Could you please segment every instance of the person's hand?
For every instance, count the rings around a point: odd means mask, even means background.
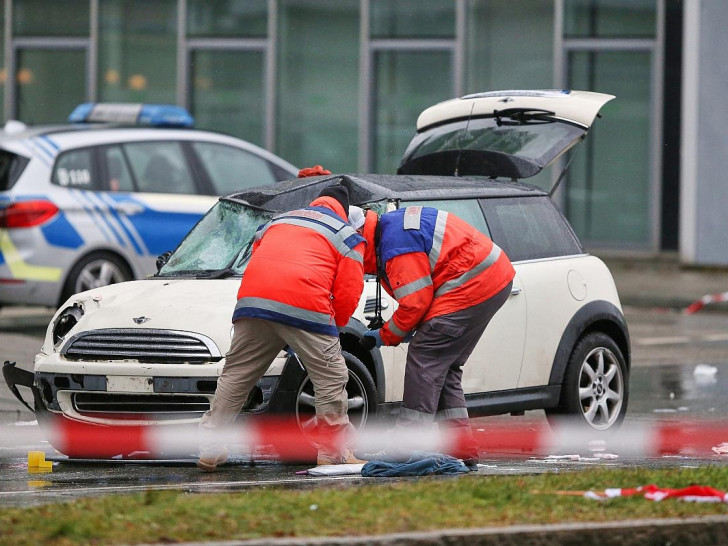
[[[382,347],[382,341],[379,329],[375,329],[367,332],[363,335],[359,342],[360,347],[366,350],[371,350],[376,347],[377,348]]]
[[[320,165],[316,165],[308,168],[301,169],[298,174],[298,178],[302,178],[314,176],[325,175],[330,175],[331,173],[329,170],[325,169]]]

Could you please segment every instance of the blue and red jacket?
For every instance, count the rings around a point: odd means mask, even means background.
[[[278,215],[258,229],[251,257],[242,279],[232,321],[245,317],[260,318],[290,325],[308,331],[338,336],[338,328],[345,325],[357,307],[363,288],[363,256],[366,242],[346,221],[347,213],[336,199],[329,197],[319,197],[307,207]]]
[[[380,275],[384,289],[398,301],[398,308],[379,332],[385,345],[396,345],[420,324],[434,317],[455,312],[481,303],[505,288],[514,279],[515,271],[506,254],[485,235],[452,213],[429,207],[411,206],[384,214],[379,220],[380,239],[377,249],[380,259]],[[367,274],[372,272],[368,263]],[[371,234],[364,233],[370,241]]]

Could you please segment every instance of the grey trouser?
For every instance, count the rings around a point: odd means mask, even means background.
[[[262,319],[244,318],[234,322],[234,335],[219,379],[211,408],[203,416],[199,426],[204,430],[228,426],[234,421],[248,397],[250,391],[285,345],[289,345],[299,357],[306,369],[314,387],[317,421],[325,426],[339,427],[348,425],[346,385],[348,378],[348,372],[341,350],[339,337],[309,332],[295,327]],[[221,449],[213,442],[201,445],[201,451],[215,452]]]
[[[454,427],[469,427],[468,414],[462,386],[462,367],[468,359],[492,318],[509,297],[513,283],[509,283],[504,289],[482,303],[450,314],[435,317],[421,324],[409,346],[405,371],[403,402],[396,426],[429,425],[436,419]],[[467,455],[477,457],[477,451]]]

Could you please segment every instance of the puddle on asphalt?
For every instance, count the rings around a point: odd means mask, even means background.
[[[700,365],[668,365],[633,368],[630,377],[630,392],[628,410],[628,415],[652,415],[658,417],[696,417],[715,418],[728,416],[728,399],[724,396],[728,389],[728,366]]]

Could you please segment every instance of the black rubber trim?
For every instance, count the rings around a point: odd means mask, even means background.
[[[598,300],[587,304],[576,313],[566,327],[555,355],[549,380],[549,385],[561,385],[569,358],[578,340],[586,333],[592,331],[601,331],[613,337],[615,341],[622,351],[628,371],[631,366],[631,353],[630,340],[626,321],[621,311],[613,304],[604,300]]]
[[[506,414],[507,413],[555,407],[558,403],[561,389],[561,385],[551,385],[547,386],[533,387],[465,395],[468,411],[470,418],[477,417]]]

